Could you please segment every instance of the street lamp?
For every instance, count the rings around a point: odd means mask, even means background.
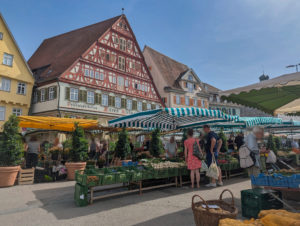
[[[298,72],[298,67],[300,64],[299,62],[299,64],[291,65],[286,66],[286,68],[289,68],[296,67],[296,72]]]

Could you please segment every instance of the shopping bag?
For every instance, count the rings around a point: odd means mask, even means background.
[[[269,151],[268,156],[266,160],[266,163],[276,163],[277,159],[277,158],[275,154],[271,149],[270,152]]]
[[[200,172],[204,172],[208,171],[208,167],[204,160],[202,160],[201,163],[201,167]]]
[[[205,157],[201,149],[200,148],[199,144],[197,140],[196,139],[193,145],[193,155],[199,159],[199,160],[203,160]]]
[[[213,156],[212,162],[210,166],[210,168],[209,166],[207,173],[206,171],[206,176],[212,178],[218,179],[219,175],[219,172],[218,167],[216,163],[214,155]]]

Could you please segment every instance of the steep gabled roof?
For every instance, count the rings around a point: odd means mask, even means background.
[[[0,11],[0,19],[3,21],[4,25],[6,28],[13,42],[16,47],[16,48],[20,55],[29,72],[33,79],[33,81],[34,83],[34,79],[32,73],[32,71],[30,69],[30,68],[25,59],[16,41],[10,29],[3,16]]]
[[[221,90],[209,84],[205,83],[204,84],[207,88],[207,92],[212,93],[219,93]]]
[[[180,63],[161,53],[147,46],[145,46],[143,52],[148,52],[151,56],[156,66],[160,72],[167,83],[169,87],[177,89],[182,89],[177,80],[177,78],[189,70],[189,68],[187,65]]]
[[[29,60],[28,63],[30,67],[33,71],[39,71],[37,80],[41,81],[50,80],[56,78],[75,62],[78,58],[112,26],[122,15],[101,22],[78,29],[44,40],[42,43]]]

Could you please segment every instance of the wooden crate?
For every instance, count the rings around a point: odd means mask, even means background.
[[[33,184],[34,182],[34,176],[35,168],[30,168],[32,169],[20,169],[19,173],[18,182],[19,185],[24,185]]]

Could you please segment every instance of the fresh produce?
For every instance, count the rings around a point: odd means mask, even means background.
[[[262,218],[269,214],[274,214],[279,216],[283,216],[298,220],[300,220],[300,213],[294,213],[284,210],[280,210],[273,209],[269,210],[264,210],[260,211],[259,216],[258,214],[259,218]]]
[[[178,168],[186,166],[186,163],[184,162],[174,162],[167,161],[163,162],[159,162],[157,163],[153,162],[149,163],[150,166],[155,169],[159,169],[172,168]]]
[[[261,223],[265,226],[288,226],[286,225],[293,226],[299,226],[300,224],[300,220],[294,219],[287,216],[282,216],[275,214],[268,214],[261,219]]]
[[[209,212],[219,214],[225,214],[223,215],[227,214],[230,214],[230,212],[225,210],[221,208],[209,208]],[[201,206],[197,206],[196,209],[203,211],[207,209]]]
[[[87,179],[87,183],[93,182],[97,182],[95,183],[99,182],[99,177],[95,176],[88,176]]]
[[[259,221],[261,220],[253,220],[255,219],[241,221],[239,220],[227,218],[225,219],[221,219],[219,222],[219,226],[263,226],[263,224]]]

